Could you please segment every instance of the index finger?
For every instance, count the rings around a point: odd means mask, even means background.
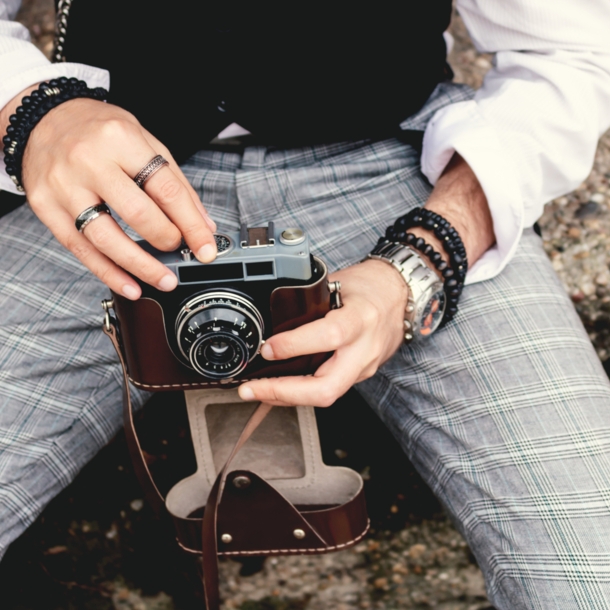
[[[217,251],[215,239],[211,228],[198,208],[190,193],[178,175],[176,175],[171,167],[167,166],[158,171],[149,178],[144,186],[145,191],[176,226],[179,230],[190,249],[201,262],[210,262],[215,259]]]
[[[342,309],[329,311],[325,317],[303,325],[295,329],[274,335],[267,339],[261,350],[262,356],[268,360],[281,360],[299,356],[334,351],[342,346],[352,342],[361,335],[362,327],[362,317],[354,314],[353,308],[346,304]]]

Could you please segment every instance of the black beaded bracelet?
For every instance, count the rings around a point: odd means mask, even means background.
[[[393,241],[404,241],[406,232],[416,226],[431,231],[438,238],[450,260],[449,264],[459,281],[463,282],[468,269],[468,261],[464,245],[458,233],[450,223],[440,215],[425,208],[415,208],[405,215],[396,220],[394,224],[386,230],[386,239]]]
[[[468,268],[468,261],[464,245],[458,233],[445,218],[425,208],[415,208],[405,215],[396,220],[393,226],[387,228],[385,238],[389,241],[406,243],[426,256],[441,274],[444,281],[443,285],[447,303],[441,326],[443,326],[453,318],[457,312],[457,304],[463,288],[465,278]],[[407,231],[414,227],[421,227],[432,232],[440,241],[449,259],[449,264],[444,260],[441,254],[422,238]]]
[[[41,119],[52,109],[69,100],[79,98],[88,98],[106,102],[108,91],[102,88],[90,89],[84,81],[73,78],[63,77],[42,83],[29,96],[22,97],[21,104],[9,118],[9,124],[6,131],[7,135],[3,138],[4,150],[4,160],[8,174],[15,184],[18,190],[23,192],[22,177],[22,167],[23,155],[31,132]]]
[[[443,290],[445,294],[446,303],[444,316],[440,326],[444,326],[448,322],[454,317],[458,310],[457,306],[463,287],[463,279],[458,276],[450,265],[443,259],[442,255],[438,252],[422,238],[418,237],[408,231],[402,241],[426,256],[439,272],[443,279]]]

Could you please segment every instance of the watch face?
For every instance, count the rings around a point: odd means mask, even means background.
[[[428,300],[421,313],[419,331],[419,335],[423,336],[427,336],[433,333],[438,327],[442,320],[446,304],[445,292],[441,289],[433,293]]]

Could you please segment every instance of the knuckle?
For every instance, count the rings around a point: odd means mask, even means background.
[[[273,350],[276,359],[283,359],[290,358],[295,352],[296,347],[295,342],[289,334],[284,336],[273,341],[271,346]]]
[[[95,275],[107,286],[111,286],[114,278],[114,270],[109,266],[103,266],[95,271]]]
[[[154,146],[158,153],[162,155],[163,157],[169,161],[173,159],[172,155],[169,149],[164,145],[160,142],[157,141]]]
[[[91,248],[89,244],[82,242],[84,241],[78,238],[81,236],[66,235],[62,240],[59,235],[58,238],[62,243],[65,248],[74,254],[79,261],[84,262],[91,254]]]
[[[112,279],[112,270],[108,267],[103,266],[101,269],[97,269],[95,274],[101,279],[104,284],[109,285]]]
[[[182,228],[182,233],[186,242],[194,245],[201,241],[201,243],[204,243],[202,232],[202,229],[207,229],[207,224],[206,226],[202,218],[200,223],[198,219],[195,223],[189,224]]]
[[[178,229],[172,226],[169,230],[163,232],[160,237],[158,246],[157,246],[160,250],[169,252],[178,249],[182,241],[182,237]]]
[[[332,388],[325,388],[320,389],[316,394],[316,398],[317,406],[326,408],[332,406],[339,396]]]
[[[255,387],[255,394],[259,399],[269,401],[276,401],[280,400],[278,389],[271,379],[264,380],[259,380]]]
[[[50,190],[55,193],[61,193],[64,189],[66,182],[64,178],[63,173],[58,169],[57,165],[54,165],[46,171],[46,181]],[[31,204],[35,196],[35,194],[28,190],[28,199]]]
[[[378,368],[374,365],[369,365],[362,371],[359,377],[359,381],[363,381],[370,378],[374,376]]]
[[[379,323],[380,317],[380,313],[377,308],[372,305],[367,303],[362,306],[359,311],[359,316],[360,322],[362,326],[375,326]]]
[[[131,198],[128,200],[124,200],[123,203],[125,220],[130,226],[139,225],[147,221],[150,214],[150,206],[139,198]]]
[[[295,403],[295,394],[294,387],[291,383],[290,379],[280,377],[274,379],[275,383],[270,383],[270,387],[273,395],[272,401],[285,404],[300,404],[297,398],[297,403]]]
[[[35,211],[41,210],[44,208],[45,198],[44,196],[41,196],[37,189],[28,189],[27,194],[27,201],[31,208]]]
[[[327,330],[327,339],[330,349],[336,349],[343,345],[345,341],[346,335],[346,326],[339,319],[335,319],[333,323],[331,324]]]
[[[178,228],[162,215],[160,219],[158,213],[152,214],[149,206],[145,204],[138,204],[139,205],[125,215],[125,219],[128,224],[135,229],[156,248],[163,251],[172,251],[177,249],[180,245],[182,240],[182,236]]]
[[[177,179],[166,179],[156,186],[158,193],[162,203],[173,203],[181,195],[183,186]]]
[[[133,131],[133,125],[122,118],[109,118],[101,123],[100,132],[102,137],[111,141],[118,141],[127,138]]]
[[[119,264],[126,269],[136,271],[137,275],[141,277],[148,277],[152,276],[152,267],[145,254],[138,252],[134,252],[130,250],[129,252],[124,252],[121,257]]]
[[[114,231],[111,228],[106,222],[100,222],[101,218],[84,229],[84,231],[89,233],[87,236],[96,247],[101,250],[107,250],[114,243],[115,239]]]
[[[137,276],[150,285],[157,285],[166,273],[165,268],[155,260],[142,253],[138,252],[130,257],[129,261],[126,265],[126,268],[131,269]]]
[[[69,166],[76,166],[81,165],[92,156],[92,148],[89,140],[85,139],[82,140],[78,140],[71,142],[65,153],[65,158]]]
[[[90,258],[91,254],[91,248],[88,244],[84,243],[79,239],[68,237],[65,241],[65,247],[77,257],[80,261],[84,263]]]

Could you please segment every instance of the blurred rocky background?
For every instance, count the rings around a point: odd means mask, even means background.
[[[279,558],[245,562],[223,561],[220,569],[225,610],[318,610],[397,609],[490,610],[481,574],[465,542],[446,517],[440,505],[406,459],[392,438],[354,393],[349,393],[336,407],[319,413],[325,460],[330,464],[348,465],[363,474],[373,529],[367,538],[351,550],[323,556]],[[143,500],[128,457],[123,436],[119,435],[45,511],[33,526],[11,548],[0,566],[1,607],[7,610],[182,610],[202,607],[196,565],[178,552],[167,525],[157,520]],[[610,243],[609,186],[610,172],[610,133],[601,139],[592,173],[577,190],[548,204],[540,222],[547,252],[572,299],[602,361],[607,364],[610,354],[610,276],[607,265]],[[164,489],[195,469],[186,441],[188,431],[180,396],[175,395],[169,413],[167,396],[154,400],[138,423],[147,452]],[[450,28],[455,42],[450,58],[457,80],[478,88],[491,63],[491,56],[476,53],[458,15]],[[49,56],[53,43],[54,15],[53,0],[25,0],[18,18],[28,26],[37,45]]]

